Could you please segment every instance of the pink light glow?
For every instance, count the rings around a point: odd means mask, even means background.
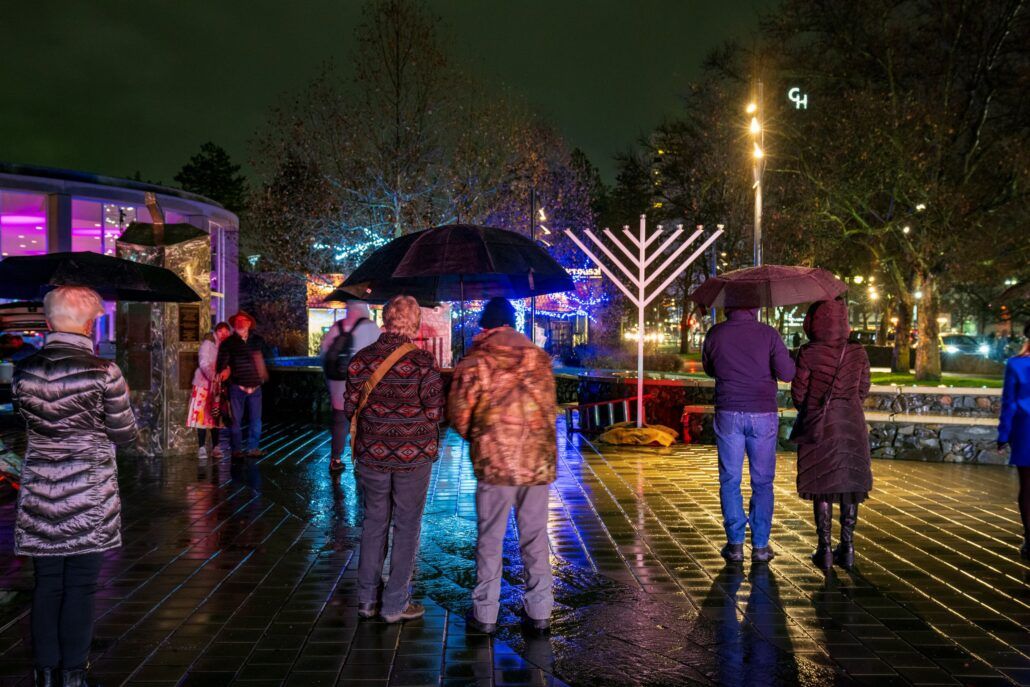
[[[22,215],[10,214],[8,215],[0,215],[0,224],[13,225],[39,225],[45,223],[46,218],[42,215]]]

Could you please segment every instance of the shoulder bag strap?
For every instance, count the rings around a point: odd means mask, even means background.
[[[353,461],[356,442],[356,437],[358,425],[358,419],[374,389],[394,365],[405,355],[419,349],[413,343],[405,343],[393,351],[376,369],[368,379],[364,382],[358,404],[351,421],[351,435],[350,439]]]
[[[829,401],[832,394],[836,379],[838,375],[848,346],[848,342],[845,342],[841,354],[826,392],[821,402],[821,406],[825,406],[828,401]]]

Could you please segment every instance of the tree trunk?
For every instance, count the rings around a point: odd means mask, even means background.
[[[877,345],[882,346],[887,345],[887,337],[889,324],[893,311],[888,301],[882,307],[878,327],[876,341]]]
[[[907,293],[905,297],[899,297],[896,303],[895,312],[898,320],[895,329],[895,339],[892,360],[892,372],[906,374],[910,371],[910,341],[912,308]]]
[[[930,274],[916,273],[916,288],[922,292],[922,296],[918,303],[917,323],[919,336],[916,349],[915,376],[917,381],[939,382],[941,377],[940,335],[938,317],[940,309],[938,286],[935,278]]]

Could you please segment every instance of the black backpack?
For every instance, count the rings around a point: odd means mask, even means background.
[[[349,332],[343,330],[343,319],[336,323],[339,333],[326,352],[323,361],[323,368],[327,379],[335,381],[343,381],[347,379],[350,360],[353,354],[353,332],[368,318],[359,318]]]

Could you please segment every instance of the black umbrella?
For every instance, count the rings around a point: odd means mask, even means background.
[[[469,225],[447,225],[396,238],[370,255],[327,300],[344,300],[355,297],[371,301],[384,301],[398,294],[410,295],[424,302],[483,300],[493,297],[520,298],[575,289],[571,276],[546,251],[527,237],[517,233],[497,228]]]
[[[0,297],[16,299],[37,299],[56,286],[84,286],[94,289],[106,300],[152,302],[195,302],[202,299],[178,275],[167,269],[88,251],[52,253],[43,255],[9,257],[0,261]]]
[[[199,238],[207,239],[209,235],[204,231],[192,225],[182,223],[168,224],[160,224],[133,222],[125,230],[118,239],[119,242],[147,246],[163,246],[172,245]]]
[[[355,297],[372,302],[383,302],[398,294],[408,294],[423,303],[458,300],[463,315],[465,299],[483,300],[495,297],[520,298],[575,289],[574,283],[564,268],[542,248],[526,236],[498,228],[470,225],[445,225],[394,239],[370,255],[327,300],[344,300]],[[462,315],[462,333],[461,350],[464,351],[464,319]]]

